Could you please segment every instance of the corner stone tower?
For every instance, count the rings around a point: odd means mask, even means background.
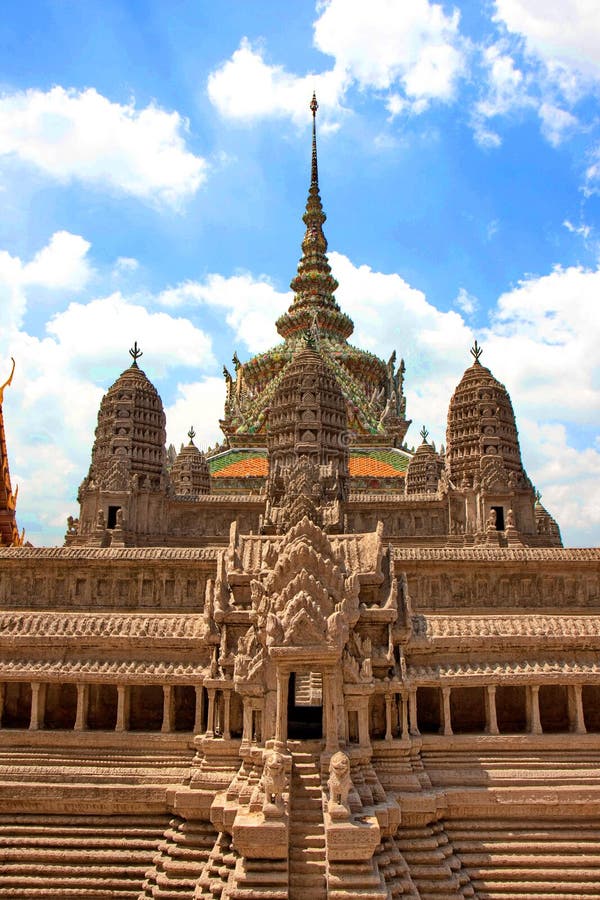
[[[165,439],[166,441],[166,420],[161,399],[156,389],[136,362],[142,354],[136,343],[130,353],[133,358],[132,365],[124,371],[109,389],[101,401],[89,473],[80,486],[81,521],[78,526],[79,534],[95,534],[95,540],[99,545],[116,544],[121,532],[136,521],[135,531],[148,531],[150,521],[161,521],[161,516],[151,499],[164,496],[167,484]],[[140,491],[149,495],[144,504],[143,523],[135,499]]]
[[[507,389],[479,362],[482,351],[476,342],[471,351],[475,361],[465,372],[451,399],[448,412],[445,472],[453,499],[451,503],[451,523],[454,533],[477,534],[495,543],[497,533],[508,531],[516,542],[519,535],[537,536],[534,507],[535,495],[533,487],[523,467],[513,407]]]

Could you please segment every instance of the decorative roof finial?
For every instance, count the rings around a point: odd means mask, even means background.
[[[190,443],[193,443],[193,438],[195,437],[196,433],[194,429],[193,424],[187,434],[190,439]]]
[[[478,344],[476,339],[474,345],[470,350],[470,352],[474,359],[475,363],[479,363],[479,360],[483,352],[482,348]]]
[[[129,349],[129,353],[133,359],[132,366],[137,368],[137,359],[143,355],[143,352],[138,348],[137,341],[134,342],[134,347]]]
[[[538,488],[537,490],[536,488],[534,495],[536,503],[540,504],[541,499],[542,495]]]
[[[424,425],[420,431],[420,434],[422,438],[424,443],[426,444],[429,433],[425,426]]]
[[[316,115],[318,108],[318,103],[316,99],[316,94],[314,91],[310,105],[313,116],[312,148],[311,180],[311,186],[314,185],[318,187],[318,167],[317,156],[316,133]]]
[[[3,402],[3,396],[5,388],[11,385],[14,374],[15,368],[15,360],[11,356],[12,365],[12,369],[9,377],[0,388],[0,406]]]

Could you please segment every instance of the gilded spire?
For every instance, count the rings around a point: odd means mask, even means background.
[[[327,242],[323,232],[323,225],[326,220],[319,191],[316,131],[316,114],[319,107],[314,93],[309,107],[312,113],[312,147],[310,187],[303,219],[306,229],[302,245],[302,256],[299,262],[297,274],[290,285],[295,295],[294,301],[287,313],[278,319],[277,326],[280,334],[287,339],[305,332],[311,327],[316,315],[319,328],[324,335],[336,341],[342,341],[348,338],[353,330],[353,324],[349,317],[341,313],[334,297],[338,284],[332,274],[326,254]]]
[[[313,95],[310,106],[313,115],[312,136],[312,151],[311,174],[311,186],[316,186],[318,193],[318,164],[317,155],[316,132],[316,115],[318,108],[315,91]]]
[[[24,535],[19,533],[17,525],[15,512],[18,489],[13,493],[11,484],[2,406],[5,388],[11,385],[15,369],[15,361],[11,357],[12,369],[9,377],[0,388],[0,544],[11,546],[22,546]]]

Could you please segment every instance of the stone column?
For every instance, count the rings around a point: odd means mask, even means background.
[[[32,682],[31,687],[32,696],[31,699],[30,730],[37,730],[43,728],[44,722],[45,705],[46,689],[46,685],[38,682]]]
[[[127,730],[129,726],[130,700],[130,694],[129,685],[123,684],[118,684],[117,687],[118,694],[117,713],[117,717],[115,729],[118,732],[122,732]]]
[[[325,748],[327,752],[336,752],[339,746],[337,706],[335,700],[335,693],[332,672],[322,673],[323,683],[323,705],[325,732]]]
[[[540,719],[539,702],[539,685],[529,685],[527,695],[528,730],[533,734],[538,734],[542,733],[542,728]]]
[[[216,692],[214,688],[207,688],[208,698],[208,707],[207,724],[206,737],[210,738],[214,738],[215,718],[215,694]]]
[[[231,740],[230,720],[231,698],[231,691],[226,689],[223,693],[223,721],[221,724],[221,729],[222,735],[225,740]]]
[[[385,697],[386,711],[386,726],[385,741],[392,741],[392,699],[391,694],[387,693]]]
[[[263,709],[255,707],[252,711],[252,740],[262,744],[263,738]]]
[[[445,686],[441,688],[442,695],[441,722],[441,730],[443,734],[449,736],[453,734],[452,728],[450,703],[451,687]]]
[[[370,748],[369,721],[369,716],[368,697],[360,697],[360,704],[357,711],[358,713],[358,723],[359,745],[364,748]]]
[[[287,709],[289,685],[289,673],[277,669],[277,702],[275,732],[275,742],[284,745],[287,740]]]
[[[496,697],[496,685],[486,685],[485,702],[486,724],[486,733],[495,735],[499,734],[499,730],[497,720]]]
[[[174,732],[174,693],[172,685],[163,685],[163,717],[161,730],[164,733]]]
[[[582,684],[569,685],[568,691],[570,730],[579,734],[586,733],[586,728],[583,709],[582,696]]]
[[[202,726],[204,707],[204,692],[203,685],[195,685],[195,706],[194,731],[195,734],[199,734],[202,730]]]
[[[420,732],[418,727],[417,706],[417,688],[412,686],[409,690],[409,695],[408,699],[409,705],[410,731],[410,735],[419,736]]]
[[[81,731],[87,729],[88,702],[89,700],[89,684],[85,683],[77,683],[77,702],[76,719],[74,727],[74,731]]]
[[[251,698],[246,695],[243,698],[243,721],[242,744],[250,744],[252,741],[252,725],[253,711]]]
[[[402,707],[401,714],[401,737],[403,740],[408,739],[410,733],[409,728],[409,700],[407,692],[402,692],[401,697],[401,703]]]

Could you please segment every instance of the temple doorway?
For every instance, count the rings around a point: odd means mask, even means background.
[[[321,738],[323,734],[323,700],[322,677],[321,673],[307,672],[298,673],[292,672],[289,679],[288,698],[288,738],[295,740],[312,740]]]

